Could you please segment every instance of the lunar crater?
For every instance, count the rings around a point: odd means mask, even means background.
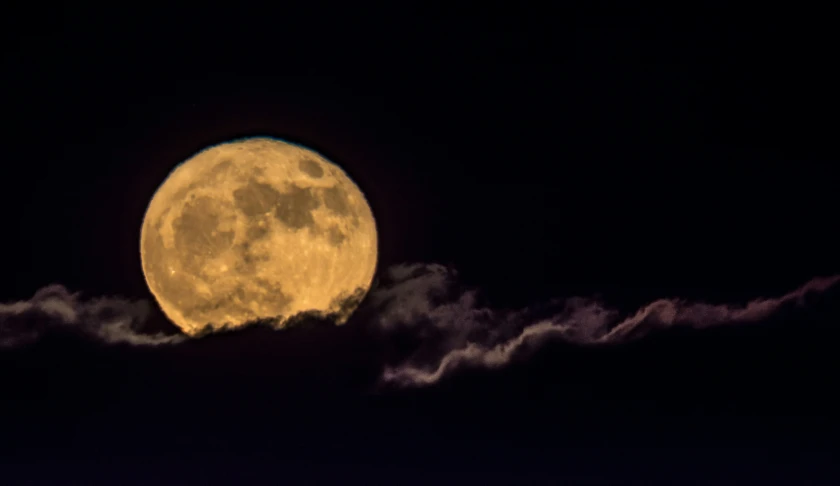
[[[233,191],[234,200],[239,210],[247,217],[256,217],[270,213],[277,205],[281,197],[281,193],[268,184],[251,179],[247,185],[238,188]]]
[[[312,160],[307,158],[308,159],[302,159],[298,164],[299,169],[308,176],[312,178],[318,179],[324,176],[324,171],[318,163]]]
[[[312,211],[320,206],[320,202],[313,192],[311,188],[303,188],[296,186],[291,186],[287,193],[281,193],[274,210],[275,217],[287,226],[293,229],[301,229],[307,227],[315,227],[315,222]]]
[[[232,246],[235,236],[232,223],[234,219],[222,204],[218,200],[202,197],[192,200],[184,205],[181,212],[173,222],[174,242],[176,249],[183,253],[194,253],[198,252],[206,256],[216,256]]]
[[[330,187],[322,190],[322,197],[327,208],[336,214],[344,216],[349,214],[350,210],[345,194],[337,187]]]
[[[333,245],[338,246],[342,244],[347,238],[347,237],[341,230],[334,226],[328,230],[327,234],[328,239]]]

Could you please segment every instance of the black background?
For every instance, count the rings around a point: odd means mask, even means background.
[[[2,168],[3,301],[23,300],[44,284],[59,283],[88,294],[150,298],[140,268],[138,238],[145,205],[173,166],[208,145],[247,135],[273,135],[307,145],[343,166],[370,199],[380,234],[380,270],[404,261],[449,263],[493,305],[519,307],[555,297],[597,294],[623,310],[670,296],[732,302],[785,293],[813,276],[838,273],[836,102],[831,29],[819,14],[675,12],[654,14],[615,12],[597,17],[570,10],[516,12],[490,6],[459,12],[401,6],[392,11],[358,8],[303,12],[295,9],[116,11],[79,7],[15,12],[5,18],[2,93],[5,147]],[[621,349],[595,351],[552,346],[529,361],[503,371],[464,373],[431,390],[371,394],[384,344],[367,336],[362,325],[267,336],[250,333],[164,350],[109,348],[82,342],[48,341],[33,349],[3,352],[8,440],[2,440],[12,485],[47,477],[50,484],[103,481],[109,484],[277,484],[313,481],[406,484],[503,483],[626,484],[735,484],[828,484],[836,439],[836,306],[823,305],[752,328],[669,332]]]

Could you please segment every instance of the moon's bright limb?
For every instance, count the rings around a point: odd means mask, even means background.
[[[338,315],[338,323],[344,322],[371,285],[377,261],[377,233],[372,211],[360,190],[340,168],[312,150],[271,138],[250,138],[209,147],[179,165],[157,190],[147,209],[142,226],[140,243],[142,266],[148,286],[166,315],[188,335],[223,326],[236,327],[257,319],[275,319],[281,325],[291,317],[309,311]]]

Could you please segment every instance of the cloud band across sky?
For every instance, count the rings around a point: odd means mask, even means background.
[[[105,297],[83,300],[76,294],[71,293],[61,285],[50,285],[39,290],[30,300],[11,303],[0,303],[0,347],[13,347],[35,342],[48,332],[58,329],[66,329],[85,334],[108,343],[124,343],[134,345],[149,345],[172,344],[182,341],[185,336],[175,335],[166,335],[161,333],[149,334],[139,330],[148,317],[151,311],[150,303],[143,300],[133,301],[117,297]]]
[[[479,306],[476,291],[459,289],[456,272],[439,264],[398,264],[387,269],[360,309],[366,323],[395,346],[408,335],[413,344],[396,362],[386,366],[380,378],[383,384],[411,387],[431,385],[463,367],[500,368],[553,339],[580,345],[617,344],[640,338],[654,330],[678,326],[697,328],[761,321],[772,316],[787,304],[803,304],[806,295],[824,293],[840,281],[840,276],[815,278],[789,293],[773,298],[759,298],[741,305],[692,302],[680,299],[658,299],[629,314],[623,314],[594,299],[576,298],[557,300],[514,311],[505,311]],[[65,329],[108,343],[141,346],[172,345],[192,338],[182,334],[149,333],[143,329],[153,309],[149,301],[107,297],[84,299],[59,285],[51,285],[41,289],[28,301],[0,303],[0,348],[15,347],[35,342],[51,331]]]
[[[452,293],[456,282],[454,271],[439,265],[411,264],[392,267],[385,273],[382,284],[370,295],[370,303],[377,307],[377,326],[385,333],[403,332],[433,335],[426,345],[421,344],[414,354],[399,364],[387,367],[382,376],[382,382],[402,386],[423,386],[433,384],[452,372],[463,367],[497,368],[506,365],[515,357],[552,339],[583,345],[616,344],[641,337],[653,330],[677,326],[686,326],[698,329],[730,323],[756,322],[769,318],[787,303],[802,303],[805,295],[824,292],[840,281],[840,276],[813,279],[795,290],[775,298],[758,298],[743,305],[711,304],[674,299],[659,299],[642,307],[630,315],[622,315],[593,299],[575,298],[553,302],[539,310],[531,309],[503,312],[477,306],[475,292]]]

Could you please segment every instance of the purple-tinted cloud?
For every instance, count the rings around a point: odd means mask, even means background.
[[[421,386],[435,383],[452,371],[466,366],[492,368],[504,366],[516,356],[553,338],[582,345],[619,343],[640,337],[652,330],[677,326],[703,328],[728,323],[743,323],[767,319],[787,303],[801,303],[806,294],[824,292],[840,280],[840,276],[813,279],[797,289],[776,298],[760,298],[743,305],[711,304],[674,299],[661,299],[644,306],[632,315],[624,316],[592,299],[576,298],[552,302],[543,308],[503,312],[477,306],[475,292],[453,293],[456,284],[454,272],[440,265],[408,264],[392,267],[387,271],[380,286],[370,294],[370,303],[377,308],[377,325],[384,332],[432,333],[436,337],[420,344],[418,353],[401,364],[386,368],[382,377],[383,382],[406,386]]]
[[[141,332],[139,328],[147,319],[152,307],[147,301],[132,301],[117,297],[105,297],[83,300],[60,285],[50,285],[39,290],[30,300],[10,303],[0,303],[0,347],[12,347],[36,341],[51,329],[64,328],[75,330],[109,343],[125,343],[135,345],[149,345],[172,344],[182,341],[186,337],[179,335],[166,335],[161,333],[149,334]]]
[[[370,292],[366,305],[376,329],[391,337],[410,336],[414,346],[406,359],[395,365],[386,367],[381,378],[386,383],[407,386],[420,386],[434,384],[449,373],[464,367],[498,368],[552,339],[583,345],[614,344],[636,339],[654,330],[677,326],[702,328],[724,324],[761,321],[771,316],[787,304],[803,303],[805,295],[824,292],[840,281],[840,276],[813,279],[795,290],[775,298],[759,298],[742,305],[693,302],[680,299],[660,299],[646,305],[627,316],[593,299],[579,298],[557,300],[515,311],[503,311],[479,306],[476,291],[459,289],[456,272],[438,264],[406,264],[391,267],[384,274],[379,285]],[[143,327],[153,307],[145,300],[134,301],[116,297],[103,297],[84,300],[59,285],[51,285],[40,290],[27,301],[0,304],[0,347],[12,347],[36,341],[52,330],[65,329],[84,334],[105,342],[147,346],[175,344],[188,339],[186,335],[143,332]]]

